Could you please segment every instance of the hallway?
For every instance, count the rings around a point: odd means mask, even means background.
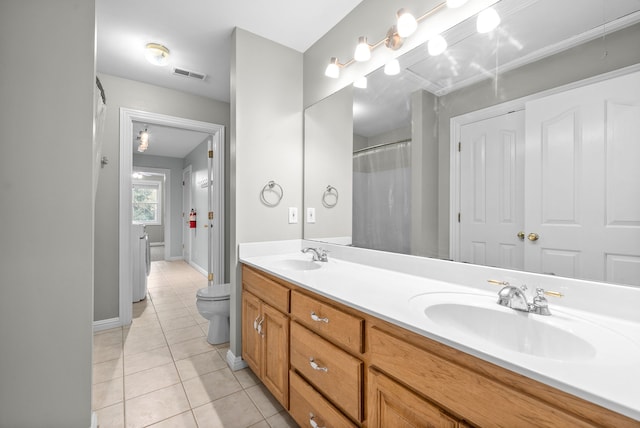
[[[148,287],[148,298],[133,305],[133,321],[131,326],[98,332],[94,334],[93,375],[93,409],[97,412],[99,428],[125,427],[134,428],[151,426],[176,428],[211,427],[265,428],[296,427],[295,423],[248,368],[232,373],[225,361],[228,344],[213,346],[206,342],[207,321],[198,314],[195,304],[196,290],[207,285],[206,278],[184,262],[157,261],[152,263]]]

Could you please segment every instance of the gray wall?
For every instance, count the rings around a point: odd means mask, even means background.
[[[273,240],[296,239],[302,238],[302,223],[288,224],[287,207],[297,207],[302,210],[302,166],[303,148],[302,87],[302,54],[236,27],[232,37],[231,62],[231,104],[230,215],[228,216],[231,236],[228,251],[231,257],[231,339],[230,348],[237,358],[241,353],[241,331],[240,327],[241,303],[240,295],[241,287],[238,259],[238,243]],[[273,180],[284,188],[284,197],[278,206],[273,208],[267,207],[260,202],[259,193],[269,180]]]
[[[107,114],[104,133],[103,154],[110,159],[110,163],[102,170],[96,197],[95,259],[100,261],[95,267],[95,281],[94,320],[103,320],[119,317],[119,282],[118,278],[119,266],[118,259],[119,247],[118,230],[119,198],[119,111],[122,107],[224,125],[227,130],[229,126],[229,104],[198,96],[104,74],[99,75],[107,96]]]
[[[0,351],[0,428],[88,428],[91,423],[93,236],[92,168],[93,98],[95,83],[95,1],[3,0],[0,4],[0,182]]]
[[[207,188],[203,188],[197,183],[201,180],[208,178],[208,163],[207,152],[208,150],[207,139],[200,144],[183,159],[183,169],[190,165],[192,166],[191,176],[191,202],[192,208],[196,210],[197,216],[196,229],[188,229],[191,236],[191,262],[197,265],[203,270],[208,272],[208,229],[203,227],[209,223],[206,221],[208,211]]]
[[[177,257],[182,258],[182,252],[182,181],[183,159],[149,155],[144,155],[133,153],[133,165],[139,167],[143,167],[167,169],[170,171],[170,183],[165,183],[165,196],[170,192],[170,206],[165,206],[165,212],[170,211],[171,224],[169,225],[171,242],[169,250],[171,258]],[[150,238],[151,242],[158,242],[153,240],[150,233]],[[148,231],[152,227],[147,227]]]

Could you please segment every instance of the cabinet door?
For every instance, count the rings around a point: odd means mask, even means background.
[[[374,370],[369,370],[369,397],[370,401],[369,410],[369,427],[374,428],[397,427],[402,428],[417,427],[440,428],[458,428],[458,421],[445,413],[441,409],[385,376]]]
[[[261,336],[256,328],[261,319],[260,306],[260,300],[256,297],[249,293],[243,291],[242,298],[242,356],[243,358],[256,375],[260,376],[260,354]]]
[[[287,410],[288,408],[288,380],[289,358],[289,318],[277,310],[262,302],[262,315],[264,320],[262,324],[262,380],[265,385]]]

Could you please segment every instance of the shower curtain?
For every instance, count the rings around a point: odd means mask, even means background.
[[[353,157],[353,245],[357,247],[409,254],[411,249],[411,160],[411,145],[410,140],[373,147],[356,152]]]

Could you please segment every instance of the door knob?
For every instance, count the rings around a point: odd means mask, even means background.
[[[521,231],[517,233],[517,236],[520,240],[524,240],[525,234],[523,231]]]
[[[528,237],[527,235],[528,240],[533,241],[537,241],[539,239],[539,235],[535,233],[529,233]]]

